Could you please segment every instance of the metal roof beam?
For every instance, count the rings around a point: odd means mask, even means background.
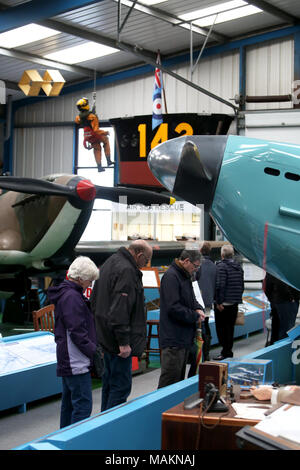
[[[171,24],[174,26],[182,26],[183,22],[180,18],[170,13],[164,11],[155,7],[149,7],[137,2],[134,7],[134,9],[141,12]],[[217,33],[212,33],[212,39],[218,42],[223,42],[229,39],[227,36]],[[193,32],[201,35],[207,37],[208,30],[204,28],[197,26],[193,25]],[[132,6],[133,0],[128,0],[128,4],[121,0],[123,5],[128,7]],[[189,28],[189,21],[184,22]],[[118,0],[111,0],[114,2],[118,2]]]
[[[122,23],[121,25],[121,0],[119,0],[118,7],[118,41],[120,37],[120,34],[126,23],[137,1],[138,0],[133,0],[133,2],[125,18]]]
[[[55,29],[60,32],[69,34],[86,40],[91,41],[98,43],[123,51],[123,49],[119,47],[119,42],[106,36],[79,26],[78,25],[74,26],[60,21],[50,19],[38,22],[38,24],[51,28]],[[151,58],[155,58],[156,54],[151,51],[141,48],[144,55]],[[129,48],[133,48],[131,44],[123,43]]]
[[[140,59],[156,68],[156,67],[160,69],[164,72],[176,79],[214,99],[232,108],[236,112],[238,111],[238,107],[234,105],[230,102],[222,98],[199,86],[179,75],[174,72],[168,68],[164,67],[162,64],[158,64],[155,59],[153,59],[146,57],[140,52],[131,46],[129,49],[124,43],[120,42],[119,45],[121,49],[125,51],[133,54],[140,58]]]
[[[47,1],[33,0],[14,7],[8,8],[0,12],[0,33],[35,22],[51,17],[62,14],[69,11],[95,3],[101,2],[104,0],[98,0],[94,1],[88,0],[55,0]]]
[[[54,68],[71,72],[89,77],[94,77],[94,71],[83,67],[65,64],[47,59],[37,56],[12,49],[8,49],[0,47],[0,55],[2,55],[16,59],[24,61],[31,62],[38,65],[43,65],[49,68]]]
[[[259,8],[265,12],[277,17],[283,20],[288,23],[295,24],[299,23],[299,18],[296,17],[282,10],[277,7],[272,5],[266,1],[264,0],[246,0],[248,4],[250,4]]]
[[[5,84],[7,90],[20,91],[21,91],[17,83],[4,79],[2,79],[0,78]]]

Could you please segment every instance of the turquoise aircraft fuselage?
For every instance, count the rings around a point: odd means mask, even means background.
[[[203,204],[225,236],[237,250],[252,262],[289,284],[300,290],[300,145],[230,135],[228,136],[186,136],[168,141],[157,146],[149,153],[148,162],[151,170],[155,176],[171,193],[193,204]]]

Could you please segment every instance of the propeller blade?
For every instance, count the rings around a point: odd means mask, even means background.
[[[33,194],[50,195],[54,195],[68,197],[74,195],[74,190],[66,185],[62,185],[48,181],[40,179],[22,177],[4,176],[0,178],[0,188],[13,191],[24,193]]]
[[[96,198],[109,200],[113,202],[128,204],[140,204],[149,205],[154,204],[158,205],[165,204],[169,205],[175,202],[175,198],[150,191],[133,188],[113,187],[96,186],[88,180],[82,179],[76,182],[75,186],[62,185],[47,180],[22,177],[5,176],[0,178],[0,188],[23,193],[66,197],[70,200],[84,202],[91,202]],[[126,196],[126,200],[122,199]]]
[[[174,203],[175,199],[172,197],[157,193],[153,191],[139,189],[135,188],[117,187],[112,187],[96,186],[96,198],[109,200],[113,202],[127,204],[129,205],[134,204],[138,204],[149,205],[153,204],[160,205],[165,204],[170,205]]]

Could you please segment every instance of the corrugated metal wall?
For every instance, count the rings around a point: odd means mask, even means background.
[[[247,50],[246,67],[246,95],[254,96],[277,95],[284,95],[292,93],[292,84],[294,73],[294,43],[293,38],[288,38],[283,40],[270,41],[259,45],[249,47]],[[276,102],[272,103],[247,103],[247,110],[271,109],[292,108],[292,102]]]
[[[19,128],[15,130],[14,141],[14,151],[13,174],[17,176],[38,177],[56,173],[61,173],[72,174],[73,160],[73,127],[52,127],[50,128]]]
[[[38,128],[16,129],[14,143],[14,175],[23,176],[39,177],[50,172],[71,171],[73,155],[73,140],[71,128]],[[152,95],[154,79],[154,74],[145,77],[127,80],[118,84],[114,83],[97,90],[97,112],[101,120],[112,118],[148,114],[152,114]],[[239,59],[238,52],[201,60],[194,74],[193,81],[203,87],[228,100],[238,93]],[[19,127],[30,124],[73,121],[76,115],[76,101],[83,95],[91,99],[93,89],[77,94],[70,94],[61,97],[45,99],[39,103],[24,107],[17,111],[15,124]],[[166,93],[167,109],[169,113],[191,112],[208,113],[232,113],[231,108],[223,105],[168,75],[164,74],[164,84]],[[188,63],[172,70],[178,74],[190,80]]]
[[[53,172],[72,171],[73,149],[73,127],[51,128],[34,128],[16,129],[14,143],[14,174],[18,176],[27,176],[38,177]],[[289,38],[250,47],[247,51],[246,95],[285,94],[290,93],[293,74],[293,39]],[[101,121],[112,118],[148,114],[152,113],[153,74],[146,77],[139,77],[108,85],[97,90],[97,112]],[[206,58],[202,58],[193,75],[193,82],[227,100],[232,99],[239,91],[239,51]],[[20,127],[30,124],[74,121],[76,113],[76,102],[82,95],[91,98],[93,90],[86,90],[81,93],[67,95],[62,97],[45,99],[38,103],[20,109],[16,114],[16,125]],[[164,74],[164,84],[166,93],[167,109],[169,113],[193,112],[204,113],[232,113],[232,108],[210,98],[168,75]],[[248,104],[246,109],[278,108],[292,106],[286,103],[276,104]],[[190,63],[175,67],[173,71],[190,81]]]

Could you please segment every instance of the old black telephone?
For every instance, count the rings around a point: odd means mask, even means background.
[[[205,392],[203,404],[203,411],[206,412],[223,412],[228,411],[228,407],[226,405],[222,400],[220,397],[219,391],[213,383],[209,383],[205,384]]]

